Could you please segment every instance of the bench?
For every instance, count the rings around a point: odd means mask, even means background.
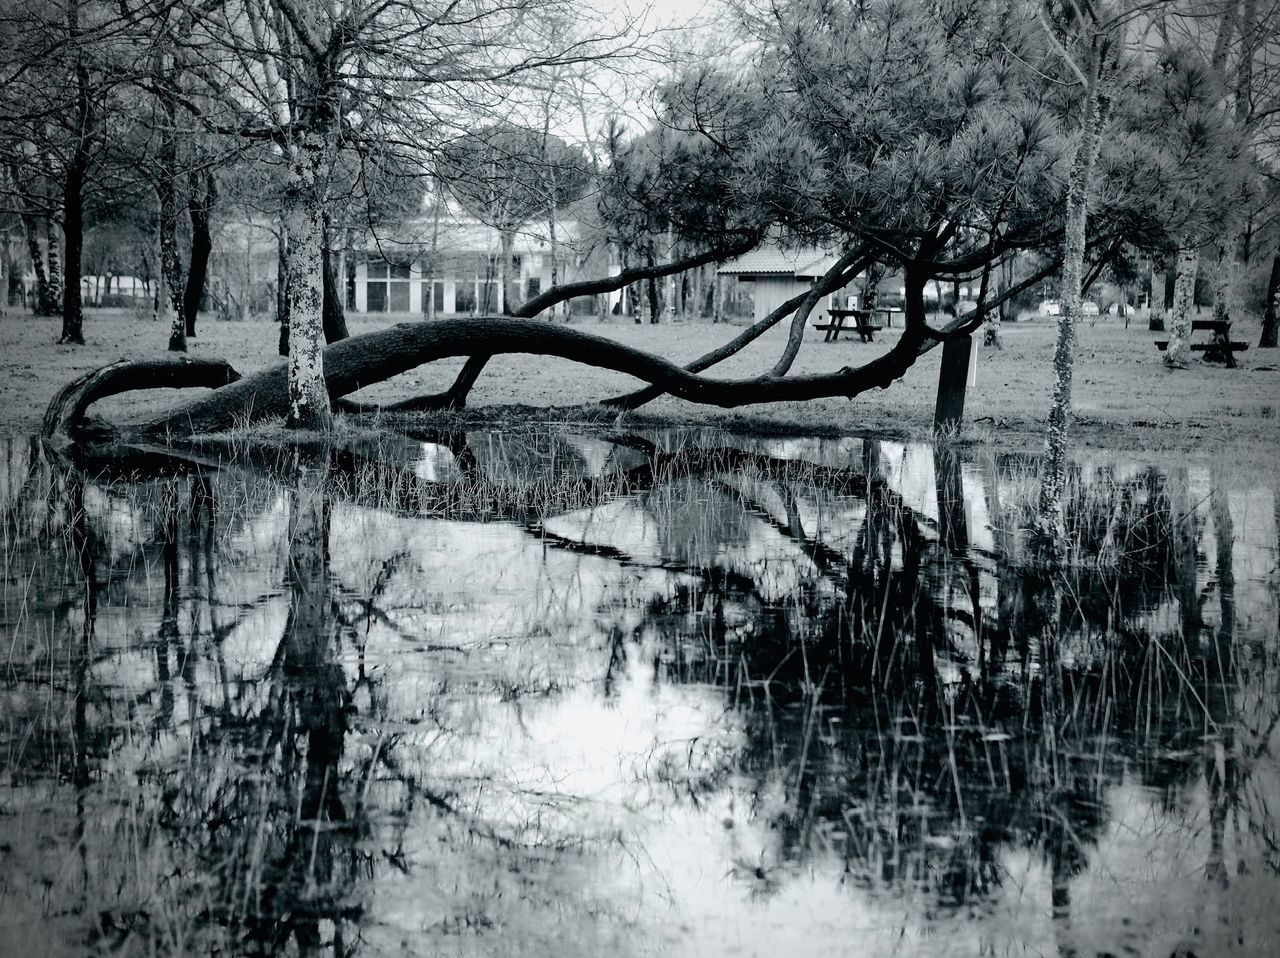
[[[814,328],[825,332],[824,342],[835,342],[841,332],[853,331],[858,333],[864,343],[874,342],[874,333],[882,330],[884,326],[872,324],[870,311],[859,309],[847,309],[833,308],[828,310],[830,321],[814,323]],[[851,326],[845,322],[849,319],[855,320]]]
[[[1231,320],[1197,320],[1192,321],[1191,326],[1192,332],[1209,332],[1213,335],[1208,343],[1191,343],[1188,348],[1194,352],[1204,352],[1206,361],[1221,362],[1229,368],[1236,368],[1234,353],[1249,349],[1248,342],[1229,340]],[[1156,340],[1155,345],[1159,351],[1167,351],[1170,340]]]

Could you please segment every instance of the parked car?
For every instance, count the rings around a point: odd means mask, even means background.
[[[1099,315],[1099,306],[1095,301],[1085,301],[1081,302],[1081,316],[1095,317]]]
[[[1043,299],[1039,305],[1038,312],[1043,315],[1056,316],[1060,315],[1061,311],[1061,306],[1059,301],[1055,299]]]

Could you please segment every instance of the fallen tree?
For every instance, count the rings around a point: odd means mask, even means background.
[[[827,396],[853,396],[868,389],[886,386],[912,366],[927,338],[922,330],[908,328],[892,350],[859,368],[779,378],[770,376],[735,379],[711,379],[694,374],[663,358],[578,329],[535,320],[491,317],[404,324],[334,343],[325,350],[325,381],[333,400],[438,359],[481,354],[524,353],[557,357],[631,375],[690,402],[730,408],[753,403],[812,399]],[[224,386],[164,414],[122,430],[134,436],[163,440],[222,431],[237,425],[285,416],[289,404],[287,368],[282,364]],[[171,385],[184,373],[157,362],[115,368],[117,378],[129,372],[127,388],[140,389]],[[54,401],[69,409],[86,409],[89,403],[74,383]],[[45,419],[75,429],[72,417],[52,407]],[[207,385],[193,378],[187,385]]]
[[[653,389],[694,403],[724,407],[840,396],[850,398],[872,389],[887,387],[948,336],[967,335],[980,326],[987,312],[1057,268],[1050,260],[1040,270],[964,317],[936,330],[925,321],[922,278],[909,277],[905,331],[889,351],[856,368],[847,366],[829,372],[792,375],[767,374],[743,378],[715,378],[699,375],[692,367],[711,365],[796,309],[784,306],[719,350],[685,368],[658,356],[576,328],[539,320],[499,317],[406,323],[336,342],[325,349],[324,373],[330,399],[341,407],[344,396],[431,362],[454,357],[516,353],[551,356],[633,376]],[[45,414],[44,435],[98,440],[167,443],[288,415],[288,369],[284,363],[243,379],[224,361],[177,359],[139,362],[117,361],[65,385]],[[85,413],[96,400],[136,389],[210,387],[213,391],[149,419],[129,424],[86,423]],[[842,273],[832,272],[829,282],[838,282]],[[348,408],[358,413],[366,408],[352,404]],[[412,400],[398,408],[414,409]],[[614,402],[629,409],[630,402]]]

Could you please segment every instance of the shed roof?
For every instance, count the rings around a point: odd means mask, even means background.
[[[796,249],[785,249],[775,246],[765,246],[752,251],[726,263],[716,271],[721,275],[769,275],[806,277],[820,275],[824,270],[813,272],[815,268],[831,258],[826,251],[812,247],[804,247]]]

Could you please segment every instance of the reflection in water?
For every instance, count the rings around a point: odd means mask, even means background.
[[[66,468],[27,443],[10,444],[3,479],[5,775],[0,791],[0,922],[7,946],[33,954],[133,953],[314,954],[773,954],[785,947],[874,954],[1267,954],[1277,932],[1277,692],[1276,495],[1222,470],[1082,462],[1069,488],[1073,565],[1052,575],[1030,563],[1023,536],[1034,501],[1035,464],[1013,456],[850,440],[738,441],[683,435],[598,437],[435,435],[314,461],[290,456],[209,472],[119,478]]]

